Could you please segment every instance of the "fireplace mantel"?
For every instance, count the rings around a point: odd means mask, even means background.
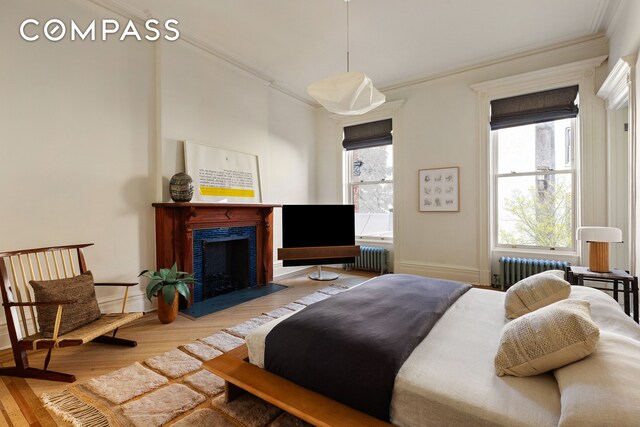
[[[193,230],[201,229],[256,226],[256,270],[258,286],[263,285],[273,280],[273,208],[282,206],[274,204],[238,204],[216,203],[152,203],[155,210],[156,244],[156,268],[169,268],[177,261],[178,270],[193,273]],[[191,305],[193,298],[193,291],[187,304]]]

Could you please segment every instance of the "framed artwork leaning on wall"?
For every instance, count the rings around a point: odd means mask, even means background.
[[[217,148],[212,146],[185,141],[185,169],[194,181],[194,190],[193,201],[208,203],[262,203],[258,156],[251,154]]]
[[[419,211],[424,212],[458,212],[460,203],[459,198],[459,167],[446,167],[448,168],[426,169],[419,170]]]

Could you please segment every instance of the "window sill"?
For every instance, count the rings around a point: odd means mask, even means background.
[[[573,264],[577,264],[579,261],[579,254],[574,250],[546,250],[534,249],[518,248],[496,247],[492,250],[493,259],[496,259],[502,256],[507,256],[525,258],[553,258],[554,260],[567,261],[571,262]]]
[[[393,238],[387,237],[383,238],[373,237],[358,237],[356,236],[355,240],[357,245],[357,243],[386,244],[393,245]]]

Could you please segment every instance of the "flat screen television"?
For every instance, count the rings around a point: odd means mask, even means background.
[[[353,205],[282,205],[283,248],[327,246],[344,246],[355,245],[355,213]],[[305,260],[283,260],[283,266],[288,267],[293,266],[316,265],[347,263],[355,263],[355,257],[345,258],[309,259]]]

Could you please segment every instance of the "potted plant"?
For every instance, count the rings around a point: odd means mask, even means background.
[[[157,271],[149,270],[142,271],[138,277],[144,276],[149,279],[146,289],[146,295],[151,302],[153,296],[158,296],[158,318],[164,324],[173,322],[176,319],[178,310],[178,299],[180,294],[188,300],[190,293],[188,284],[195,282],[193,274],[177,271],[177,262],[170,269],[164,268]]]

